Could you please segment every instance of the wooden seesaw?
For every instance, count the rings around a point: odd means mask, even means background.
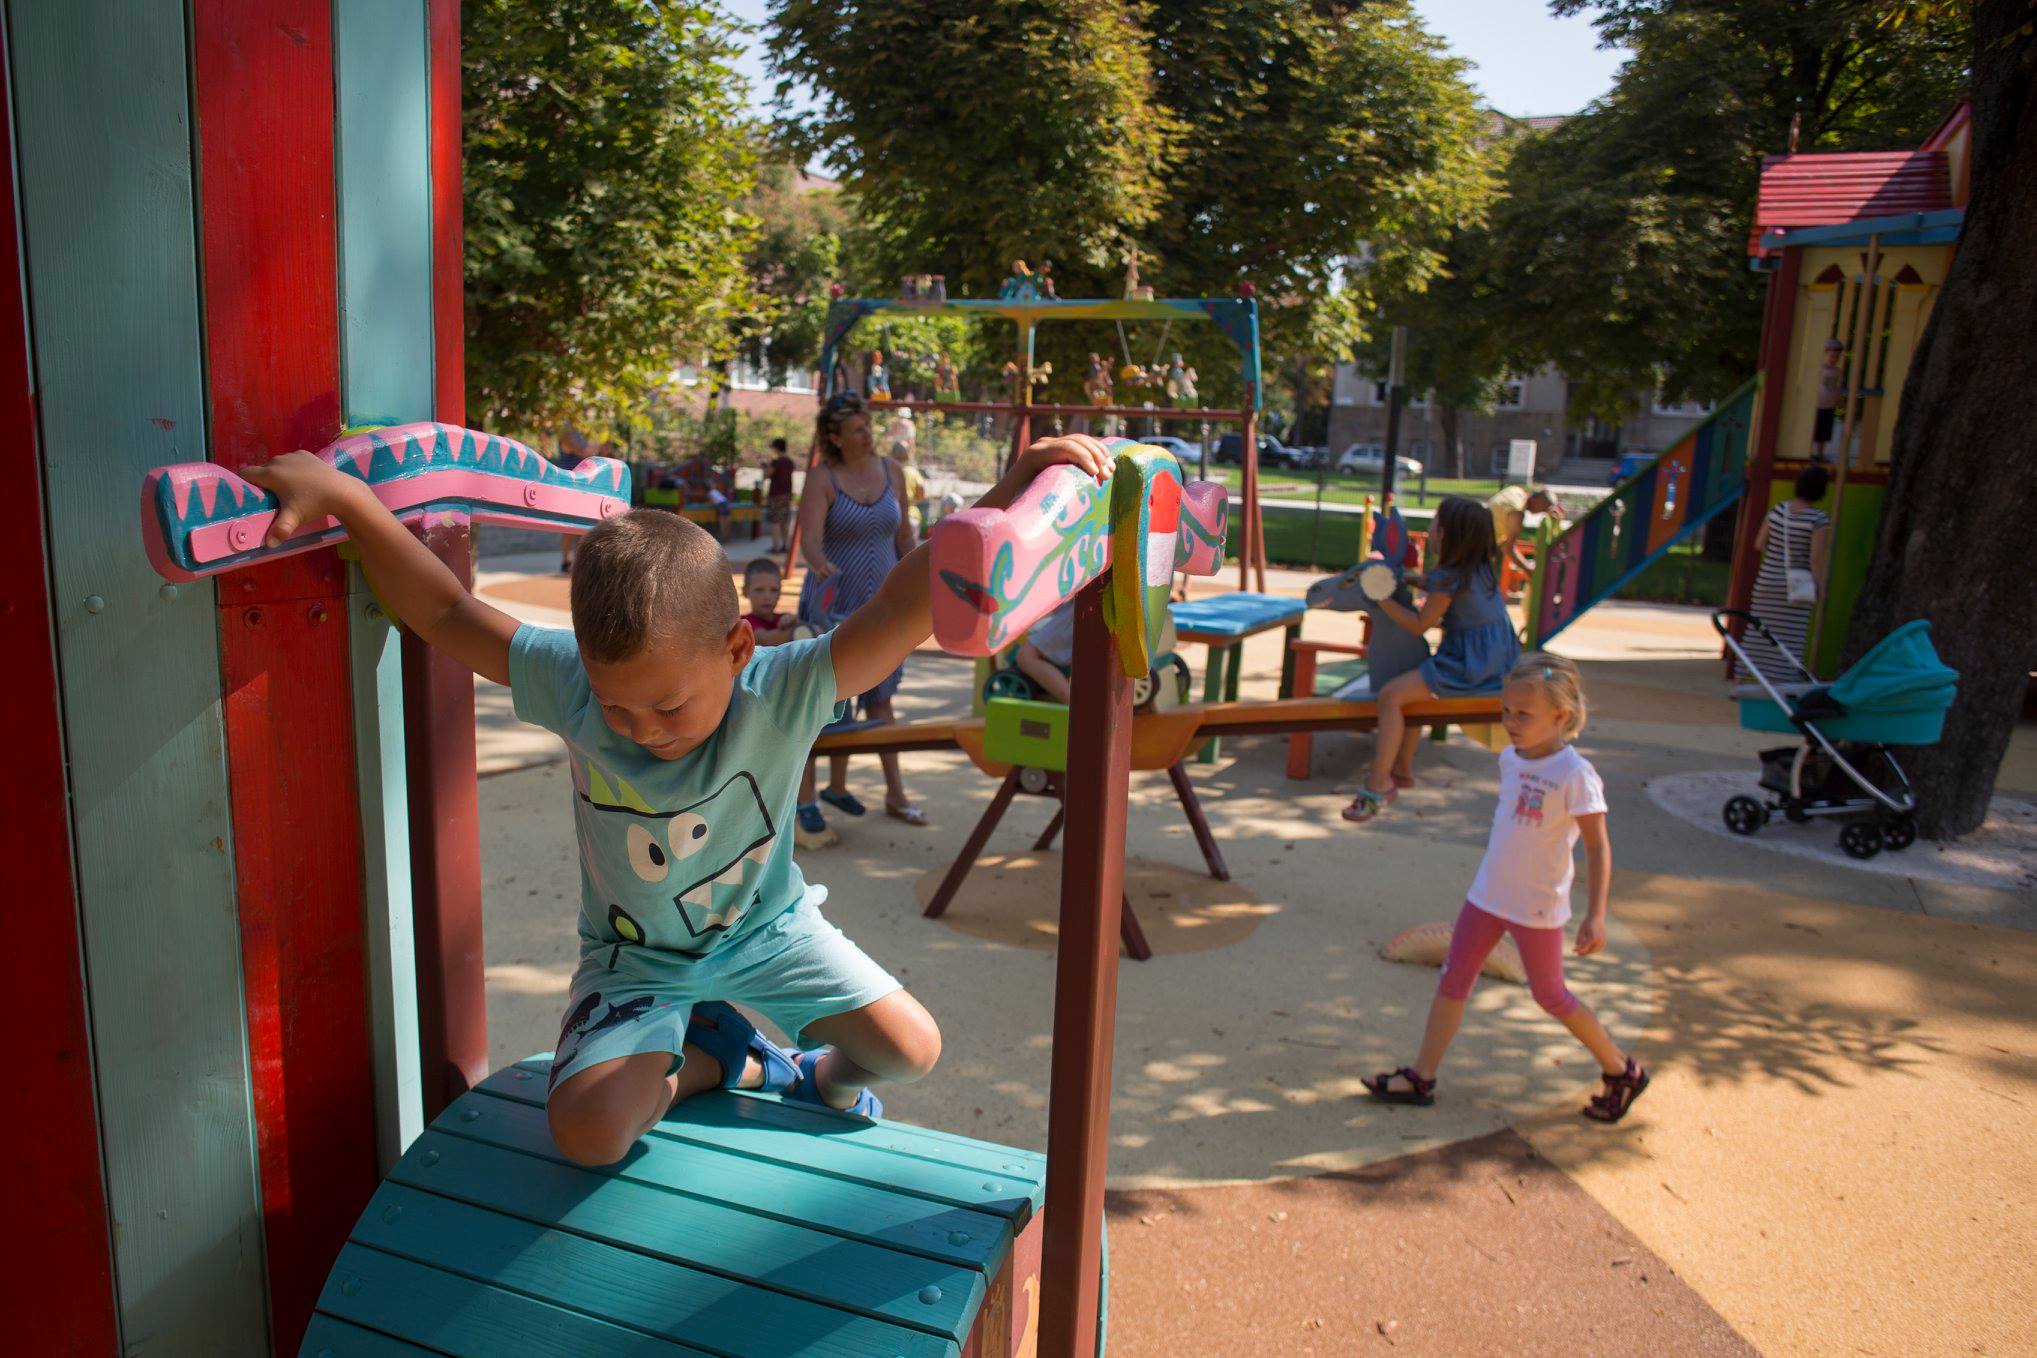
[[[1115,479],[1105,487],[1066,467],[1049,470],[1007,511],[968,510],[942,521],[933,538],[935,636],[948,650],[987,655],[1071,596],[1078,598],[1074,701],[1047,1156],[892,1121],[866,1121],[760,1094],[720,1091],[685,1100],[616,1165],[591,1170],[570,1163],[551,1143],[543,1111],[545,1056],[516,1064],[456,1098],[402,1154],[338,1250],[300,1351],[304,1355],[701,1355],[1081,1356],[1102,1351],[1105,1280],[1102,1214],[1130,736],[1130,672],[1145,673],[1174,570],[1215,573],[1226,524],[1222,486],[1186,485],[1171,455],[1119,440]],[[522,446],[444,425],[414,425],[344,439],[322,453],[412,523],[440,515],[571,529],[614,515],[627,503],[627,469],[562,472]],[[144,539],[165,579],[190,580],[309,550],[344,536],[336,523],[310,523],[275,549],[262,545],[276,506],[267,494],[213,464],[184,464],[151,473],[143,498]]]

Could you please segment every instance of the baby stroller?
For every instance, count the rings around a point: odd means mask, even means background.
[[[1849,856],[1865,861],[1885,848],[1900,851],[1915,842],[1915,797],[1889,746],[1935,744],[1957,689],[1958,673],[1944,665],[1929,642],[1929,623],[1918,619],[1896,628],[1834,682],[1824,684],[1750,612],[1719,609],[1711,617],[1728,650],[1755,684],[1735,687],[1742,729],[1801,734],[1803,743],[1761,751],[1761,787],[1770,797],[1734,796],[1723,805],[1724,824],[1736,834],[1753,835],[1778,811],[1799,824],[1814,816],[1847,816],[1838,843]],[[1798,674],[1783,680],[1764,673],[1728,629],[1733,618],[1746,623],[1795,668]]]

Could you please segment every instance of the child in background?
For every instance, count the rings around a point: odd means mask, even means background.
[[[1014,654],[1015,665],[1048,699],[1066,705],[1070,700],[1069,670],[1073,667],[1075,603],[1072,597],[1036,623],[1018,645]]]
[[[559,733],[568,748],[581,867],[580,954],[552,1072],[546,1111],[553,1140],[566,1157],[585,1166],[615,1163],[679,1100],[714,1086],[783,1087],[786,1097],[874,1117],[881,1109],[867,1085],[923,1078],[940,1056],[941,1034],[925,1008],[819,912],[826,889],[805,882],[784,831],[810,744],[844,702],[888,676],[932,632],[928,556],[922,548],[895,565],[866,604],[826,635],[760,650],[740,613],[726,555],[709,534],[675,514],[640,509],[606,520],[584,537],[575,559],[571,588],[573,631],[526,626],[476,598],[354,477],[300,451],[242,473],[280,500],[267,542],[276,546],[306,521],[335,516],[347,530],[377,595],[414,634],[510,690],[518,717]],[[1111,463],[1101,443],[1080,436],[1035,443],[979,504],[1006,507],[1044,467],[1066,461],[1103,480]],[[804,1051],[791,1062],[726,1001],[748,1002],[793,1036]]]
[[[1507,675],[1502,693],[1502,721],[1512,745],[1500,755],[1500,791],[1486,852],[1456,923],[1419,1052],[1413,1064],[1362,1081],[1372,1096],[1387,1102],[1432,1105],[1438,1068],[1461,1022],[1464,1007],[1487,956],[1505,933],[1514,935],[1536,1001],[1576,1036],[1601,1063],[1604,1089],[1582,1111],[1596,1121],[1618,1122],[1648,1085],[1650,1075],[1612,1040],[1595,1015],[1571,994],[1563,979],[1562,953],[1574,874],[1573,849],[1582,837],[1587,859],[1587,911],[1574,947],[1584,957],[1604,948],[1611,866],[1603,786],[1595,770],[1569,743],[1583,728],[1587,709],[1577,667],[1562,657],[1532,652]]]
[[[744,569],[744,594],[749,611],[742,617],[754,633],[757,646],[779,645],[794,639],[797,615],[779,612],[777,608],[782,589],[782,570],[776,561],[766,556],[749,560]]]
[[[1404,711],[1409,704],[1435,697],[1492,693],[1520,655],[1519,641],[1501,593],[1493,515],[1477,500],[1454,494],[1440,501],[1430,539],[1439,567],[1426,578],[1426,595],[1416,611],[1388,598],[1378,603],[1379,613],[1418,637],[1440,623],[1443,634],[1434,654],[1419,667],[1388,682],[1377,696],[1378,719],[1374,765],[1351,804],[1343,810],[1344,819],[1362,824],[1376,818],[1403,788],[1413,786],[1412,765],[1421,730],[1408,724]]]

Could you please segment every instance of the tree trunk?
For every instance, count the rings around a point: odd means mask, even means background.
[[[1459,439],[1459,411],[1452,405],[1442,404],[1438,410],[1441,442],[1448,456],[1439,462],[1449,469],[1447,475],[1453,478],[1462,479],[1464,475],[1462,449]]]
[[[1870,568],[1852,618],[1845,650],[1849,663],[1900,622],[1927,617],[1939,655],[1960,673],[1959,692],[1938,745],[1905,753],[1904,762],[1918,795],[1920,832],[1940,840],[1966,833],[1982,824],[2037,653],[2037,575],[2030,552],[2029,525],[2037,519],[2037,353],[2030,329],[2037,302],[2037,39],[2016,31],[2030,16],[2028,4],[1997,0],[1973,6],[1974,39],[1972,191],[1957,252],[1907,375],[1893,446],[1893,466]]]

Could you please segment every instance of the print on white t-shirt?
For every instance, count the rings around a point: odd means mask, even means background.
[[[1468,896],[1471,903],[1498,917],[1535,928],[1562,927],[1571,916],[1569,898],[1575,875],[1573,852],[1579,835],[1577,816],[1606,812],[1602,782],[1590,763],[1567,744],[1553,754],[1531,761],[1512,748],[1501,751],[1499,796],[1487,849]]]

